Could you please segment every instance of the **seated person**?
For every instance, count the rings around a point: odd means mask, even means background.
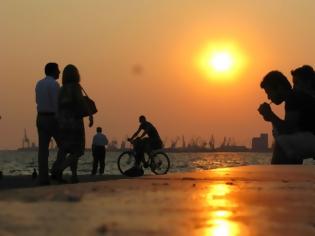
[[[313,68],[309,65],[304,65],[302,66],[297,68],[291,71],[292,78],[293,82],[293,90],[297,93],[307,94],[308,95],[314,98],[315,98],[315,72]],[[315,154],[313,154],[313,158],[315,161]]]
[[[135,150],[136,154],[136,166],[139,167],[142,160],[145,166],[146,164],[144,161],[144,153],[150,153],[154,150],[163,148],[163,143],[159,135],[157,130],[151,123],[146,120],[145,116],[141,115],[139,118],[140,125],[138,129],[128,141],[132,142],[134,145]],[[139,135],[142,130],[144,132],[139,136],[137,135]]]
[[[304,66],[297,68],[296,69],[291,71],[292,78],[293,82],[293,90],[299,93],[305,93],[315,97],[315,73],[314,69],[310,66],[308,65],[304,65]]]
[[[258,110],[265,120],[272,123],[274,130],[276,130],[275,142],[275,146],[272,159],[271,164],[303,164],[303,159],[311,157],[315,152],[315,102],[313,97],[305,93],[298,93],[294,91],[286,77],[280,71],[270,71],[263,79],[261,86],[265,91],[272,103],[279,105],[284,102],[285,104],[285,116],[283,120],[278,117],[271,109],[270,104],[264,103],[260,106]]]

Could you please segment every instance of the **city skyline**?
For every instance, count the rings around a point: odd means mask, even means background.
[[[235,137],[224,136],[223,140],[217,140],[214,134],[212,134],[207,137],[189,137],[182,135],[183,136],[168,137],[162,138],[163,143],[165,148],[169,151],[202,151],[200,150],[209,151],[230,151],[231,146],[234,150],[238,149],[241,151],[251,151],[262,152],[271,151],[273,144],[273,140],[270,141],[267,133],[261,133],[259,137],[251,137],[251,145],[240,145]],[[108,148],[109,151],[118,150],[123,150],[126,148],[131,148],[130,142],[129,144],[125,138],[118,139],[114,138],[113,139],[109,139]],[[33,140],[28,137],[27,131],[28,130],[24,129],[24,134],[21,140],[22,145],[17,148],[17,150],[22,150],[26,151],[38,149],[38,144]],[[56,142],[52,139],[49,145],[51,149],[57,148]]]

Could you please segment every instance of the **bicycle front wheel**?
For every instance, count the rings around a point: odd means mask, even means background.
[[[167,173],[170,167],[170,162],[169,158],[166,153],[162,152],[157,152],[153,154],[151,158],[151,162],[150,165],[151,171],[157,175],[162,175]]]
[[[133,151],[124,151],[126,152],[121,153],[119,157],[118,158],[117,162],[118,168],[121,173],[121,174],[125,175],[125,171],[126,171],[135,166],[136,162],[136,160],[135,155]]]

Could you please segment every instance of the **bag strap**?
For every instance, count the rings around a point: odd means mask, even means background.
[[[82,88],[81,84],[79,84],[81,89],[88,99],[90,99],[83,87]],[[90,116],[92,115],[90,110],[88,106],[88,112]]]
[[[80,87],[84,94],[89,98],[88,94],[86,92],[82,86],[80,84]]]

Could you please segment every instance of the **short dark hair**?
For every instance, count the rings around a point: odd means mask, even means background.
[[[139,120],[143,120],[146,121],[146,117],[143,115],[142,114],[139,118]]]
[[[260,85],[260,87],[264,89],[269,88],[275,88],[282,87],[289,90],[293,88],[292,87],[290,83],[284,74],[279,71],[272,71],[265,75]]]
[[[80,79],[80,75],[78,69],[73,65],[69,64],[64,68],[62,76],[62,84],[65,85],[63,84],[75,83],[79,83]]]
[[[314,81],[315,79],[315,72],[313,68],[309,65],[304,65],[300,67],[299,67],[294,70],[291,71],[291,75],[295,77],[299,77],[300,80],[305,81]]]
[[[98,132],[102,132],[102,128],[101,127],[97,127],[96,130]]]
[[[58,70],[58,64],[53,62],[49,62],[51,63],[47,63],[45,67],[45,74],[48,76],[53,74],[57,71],[55,70]]]

